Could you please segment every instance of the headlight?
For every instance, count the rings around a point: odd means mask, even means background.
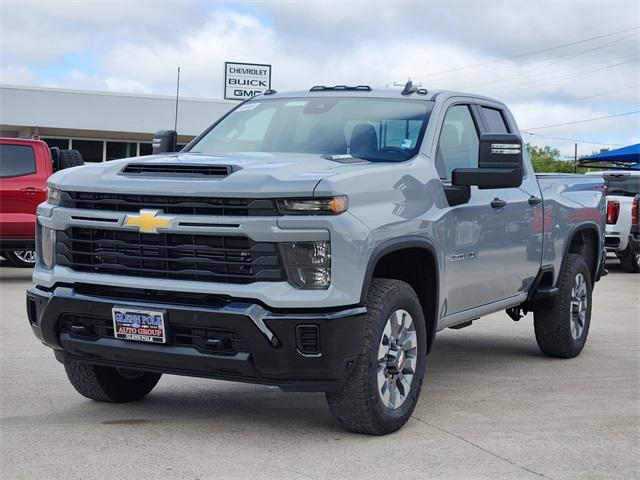
[[[346,211],[348,207],[348,198],[344,196],[308,199],[282,199],[278,200],[278,208],[280,213],[285,214],[316,214],[335,215]]]
[[[48,268],[52,268],[54,264],[55,254],[56,232],[55,230],[45,227],[41,227],[41,252],[43,264]]]
[[[47,187],[47,203],[48,203],[55,206],[59,206],[61,201],[61,191],[55,188],[48,186]]]
[[[283,243],[281,246],[284,262],[288,277],[290,283],[298,288],[305,289],[327,289],[330,285],[331,263],[330,241],[319,241],[317,242],[301,242]]]

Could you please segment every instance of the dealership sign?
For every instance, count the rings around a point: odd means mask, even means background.
[[[258,95],[271,88],[271,65],[225,62],[225,86],[224,99],[245,100],[254,96]]]

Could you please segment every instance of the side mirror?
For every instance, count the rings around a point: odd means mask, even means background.
[[[154,136],[152,146],[152,154],[172,153],[177,151],[177,132],[174,130],[162,130],[155,133]]]
[[[452,185],[457,186],[468,186],[475,185],[482,189],[495,188],[509,188],[518,187],[522,184],[523,166],[522,141],[517,134],[481,134],[479,150],[478,168],[459,168],[452,171]]]

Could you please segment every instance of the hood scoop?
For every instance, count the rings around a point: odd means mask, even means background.
[[[233,170],[232,166],[224,165],[192,164],[146,163],[132,163],[124,167],[121,173],[125,175],[152,177],[180,177],[201,178],[205,177],[222,178],[231,174]]]

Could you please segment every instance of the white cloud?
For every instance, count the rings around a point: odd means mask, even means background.
[[[617,3],[615,8],[599,2],[506,2],[495,4],[460,2],[430,3],[374,1],[366,2],[237,2],[228,8],[197,2],[129,2],[75,1],[39,2],[26,0],[21,3],[0,4],[0,44],[2,82],[168,94],[174,93],[176,68],[181,65],[181,91],[187,96],[222,97],[223,67],[224,60],[273,64],[273,87],[280,90],[305,89],[314,84],[368,84],[381,87],[411,77],[428,88],[458,89],[487,94],[505,101],[513,108],[522,127],[529,127],[566,122],[640,109],[640,28],[640,6],[637,2]],[[539,131],[548,136],[584,136],[587,140],[622,143],[636,137],[636,118],[626,117]],[[560,48],[551,47],[603,35],[607,36]],[[563,149],[573,148],[570,142],[558,141]]]

